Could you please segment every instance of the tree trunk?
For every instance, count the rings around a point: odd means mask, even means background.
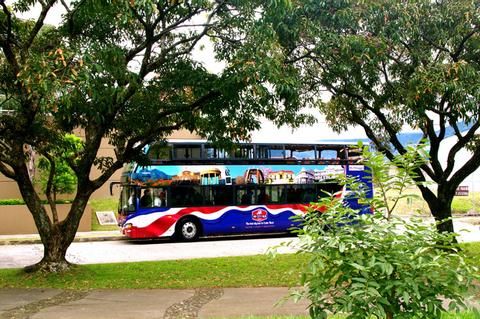
[[[62,272],[68,270],[70,267],[70,263],[66,259],[66,252],[71,242],[68,239],[69,236],[65,236],[59,224],[55,224],[48,234],[41,234],[44,250],[44,254],[42,260],[38,263],[34,265],[28,266],[25,269],[26,272],[42,271],[43,272]]]
[[[68,248],[75,236],[81,218],[89,198],[94,189],[90,187],[79,187],[77,193],[67,217],[62,221],[56,222],[51,220],[42,204],[40,199],[33,186],[26,170],[26,166],[22,163],[16,167],[17,184],[30,212],[32,215],[42,242],[44,247],[44,255],[41,261],[34,265],[26,267],[24,271],[31,272],[36,271],[57,272],[67,270],[70,266],[66,259],[66,253]]]
[[[40,235],[46,238],[46,240],[42,240],[44,247],[44,257],[38,264],[33,266],[33,270],[42,270],[50,272],[57,272],[67,270],[71,265],[66,259],[66,251],[74,239],[82,216],[92,191],[83,191],[78,193],[71,205],[71,208],[66,218],[62,221],[54,224],[48,233]]]
[[[57,223],[51,223],[49,228],[47,230],[43,227],[38,229],[44,248],[44,254],[42,260],[37,264],[24,268],[28,272],[38,271],[53,272],[59,272],[67,270],[71,265],[66,259],[66,253],[68,248],[73,241],[81,218],[88,200],[90,193],[83,195],[77,196],[73,202],[67,217],[64,220]],[[32,211],[32,215],[35,217],[36,213]]]
[[[437,197],[430,190],[426,190],[421,188],[423,197],[428,205],[432,215],[437,223],[436,227],[439,233],[453,233],[454,231],[452,216],[451,206],[454,195],[454,191],[451,191],[451,186],[443,184],[438,184]],[[454,243],[456,240],[454,237]]]
[[[437,229],[440,233],[444,232],[453,233],[454,229],[452,217],[451,206],[453,198],[454,193],[450,193],[445,185],[439,184],[437,194],[437,199],[432,202],[428,202],[431,212],[435,219],[437,223]]]

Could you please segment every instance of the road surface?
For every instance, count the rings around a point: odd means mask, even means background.
[[[145,261],[168,260],[214,257],[256,255],[263,254],[270,248],[296,239],[292,237],[256,237],[249,237],[213,239],[205,239],[191,243],[178,243],[165,240],[140,242],[122,241],[80,242],[73,242],[67,252],[67,260],[77,264],[88,264]],[[30,245],[0,245],[0,268],[18,268],[33,264],[41,260],[43,253],[43,247],[40,243]],[[289,248],[281,247],[278,252],[292,252]]]
[[[74,242],[67,251],[67,261],[78,264],[88,264],[126,262],[186,259],[197,258],[235,256],[241,256],[263,254],[271,247],[277,246],[283,242],[298,241],[293,237],[247,237],[203,239],[197,242],[189,243],[177,243],[166,240],[141,242],[121,241]],[[0,268],[18,268],[37,263],[43,256],[43,246],[39,244],[33,245],[0,245]],[[454,221],[455,231],[460,234],[457,239],[461,242],[467,242],[480,241],[480,230],[478,225],[458,221]],[[293,249],[282,247],[279,252],[293,252]]]

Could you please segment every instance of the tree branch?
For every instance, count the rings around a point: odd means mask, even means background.
[[[147,42],[148,40],[143,42],[143,43],[136,47],[130,50],[125,56],[126,61],[128,62],[132,60],[137,54],[145,49],[149,44],[151,45],[159,40],[174,30],[180,25],[186,21],[187,21],[197,14],[200,13],[200,9],[197,9],[198,11],[193,12],[188,15],[183,17],[172,24],[165,28],[160,32],[156,35],[151,38],[151,43]]]
[[[437,136],[434,127],[434,121],[426,116],[425,118],[425,122],[424,126],[426,135],[427,135],[430,142],[430,148],[429,152],[430,158],[430,162],[435,173],[435,176],[443,176],[443,170],[440,162],[439,161],[438,154],[440,146],[440,142],[441,142],[443,138],[441,139]],[[439,182],[436,178],[431,178],[437,182]],[[444,127],[440,130],[444,132],[445,128]]]
[[[11,32],[12,20],[11,12],[8,9],[4,1],[0,1],[0,5],[1,5],[4,12],[7,17],[7,39],[2,39],[0,44],[4,52],[6,58],[12,69],[13,77],[14,75],[15,79],[19,71],[19,66],[14,53],[11,46],[12,44]]]
[[[389,139],[392,144],[400,154],[404,154],[406,151],[404,147],[400,142],[397,137],[397,131],[391,126],[390,122],[386,117],[380,110],[369,105],[367,101],[363,97],[359,95],[344,89],[343,89],[338,92],[344,94],[359,101],[362,106],[369,111],[373,113],[382,124],[386,130],[389,135]]]
[[[56,200],[55,191],[54,192],[54,198],[52,198],[52,194],[53,180],[55,176],[55,172],[56,168],[55,161],[50,154],[45,153],[43,155],[48,161],[50,165],[49,168],[49,174],[46,188],[45,193],[46,196],[52,211],[53,222],[55,225],[59,221],[56,207],[55,198]]]
[[[458,62],[460,54],[464,49],[464,47],[467,41],[479,31],[479,30],[477,27],[463,37],[456,51],[450,55],[453,60],[453,61]]]
[[[13,170],[7,166],[4,162],[0,161],[0,172],[7,177],[13,180],[17,181],[16,176]]]
[[[445,170],[445,176],[449,176],[452,172],[454,168],[455,164],[455,157],[458,152],[469,142],[474,138],[476,132],[480,127],[480,121],[477,120],[463,137],[460,133],[460,136],[457,142],[450,150],[448,154],[447,161],[447,166]],[[454,126],[457,132],[459,131],[458,126],[455,124]],[[474,154],[480,152],[478,148]],[[465,175],[466,178],[469,174]],[[474,157],[476,158],[476,156],[471,156]],[[478,167],[478,161],[477,164]]]
[[[40,14],[35,24],[22,48],[22,60],[25,60],[26,56],[28,50],[32,44],[38,33],[42,27],[44,23],[44,21],[48,12],[57,0],[49,0],[46,4],[42,4],[42,9]]]

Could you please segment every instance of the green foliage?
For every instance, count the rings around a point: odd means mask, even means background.
[[[25,205],[25,201],[22,199],[0,199],[0,206],[5,205],[5,206],[10,205]],[[73,201],[69,200],[56,200],[56,203],[59,204],[69,204]],[[42,204],[47,204],[49,203],[45,200],[41,201]]]
[[[282,12],[292,4],[288,1],[257,0],[215,1],[206,0],[184,1],[133,1],[129,0],[105,1],[77,0],[62,2],[66,12],[58,26],[44,26],[44,18],[54,3],[23,0],[10,7],[4,5],[0,10],[0,22],[3,30],[0,36],[0,101],[12,111],[0,114],[0,135],[2,139],[0,157],[0,172],[18,182],[27,203],[43,238],[51,238],[50,244],[44,241],[46,256],[51,253],[64,256],[44,257],[45,264],[65,257],[66,249],[51,248],[55,245],[68,246],[74,237],[75,229],[91,194],[102,186],[124,164],[132,162],[148,165],[149,161],[143,153],[144,147],[156,141],[163,141],[177,130],[186,129],[217,143],[228,144],[238,140],[249,140],[251,131],[259,128],[264,117],[279,125],[288,123],[294,126],[313,121],[312,117],[301,113],[298,90],[301,86],[297,70],[286,63],[271,21],[258,12]],[[32,186],[25,165],[24,145],[29,145],[39,155],[47,159],[41,161],[42,168],[55,173],[55,180],[50,173],[44,188],[51,203],[51,193],[72,191],[71,184],[76,184],[76,196],[68,216],[64,221],[58,221],[54,214],[52,224],[47,214],[38,204],[38,195]],[[209,70],[209,61],[200,61],[197,53],[207,42],[212,44],[208,58],[224,65],[216,70]],[[40,5],[44,13],[35,20],[23,20],[20,13],[29,10]],[[80,149],[75,149],[65,135],[79,132],[84,138]],[[110,156],[100,156],[99,149],[106,140],[115,148]]]
[[[4,199],[0,200],[0,205],[24,205],[25,203],[23,199]]]
[[[362,158],[361,163],[365,165],[370,173],[374,187],[374,194],[373,198],[368,200],[368,204],[377,211],[383,213],[389,220],[392,215],[399,202],[404,199],[411,199],[419,197],[411,193],[405,194],[405,190],[409,187],[416,184],[415,180],[418,176],[417,172],[420,167],[428,161],[428,154],[426,153],[424,145],[407,146],[404,154],[397,154],[389,163],[383,153],[372,151],[361,143],[357,146],[362,149]],[[426,185],[426,183],[421,184]]]
[[[266,255],[216,258],[207,258],[184,260],[88,265],[80,265],[65,274],[26,274],[18,269],[0,269],[0,287],[34,288],[51,288],[84,290],[93,289],[152,289],[156,288],[171,289],[187,289],[209,287],[274,287],[297,286],[302,266],[308,261],[305,257],[289,254],[277,256],[274,261]],[[210,269],[206,273],[205,269]]]
[[[51,191],[52,195],[55,200],[58,194],[72,194],[76,189],[77,178],[67,161],[68,159],[73,157],[76,153],[81,151],[83,147],[81,139],[72,134],[66,134],[62,141],[60,141],[58,145],[54,145],[48,155],[50,160],[45,157],[40,157],[38,164],[38,168],[40,172],[38,182],[41,186],[42,192],[50,194]],[[54,167],[52,172],[52,164],[50,161],[53,157]]]
[[[480,75],[480,38],[478,0],[441,1],[420,0],[416,1],[381,0],[377,1],[328,1],[306,0],[293,2],[293,8],[274,17],[282,45],[289,58],[299,71],[303,85],[301,97],[317,105],[333,129],[340,132],[354,126],[360,126],[372,142],[390,159],[407,151],[397,135],[403,131],[412,129],[422,133],[428,147],[428,160],[417,170],[413,170],[417,182],[430,180],[438,185],[436,192],[423,185],[419,186],[432,214],[438,220],[446,219],[451,216],[451,203],[456,187],[480,166],[480,151],[478,133],[480,125],[480,85],[478,79]],[[442,142],[451,132],[458,138],[447,148]],[[453,231],[453,224],[439,224],[440,231]],[[323,96],[326,89],[331,95],[331,99],[311,99],[312,96]],[[456,158],[464,158],[461,164]],[[468,149],[470,154],[462,153]]]
[[[448,242],[452,237],[437,233],[434,227],[424,225],[418,220],[405,221],[394,218],[387,222],[381,214],[354,216],[354,212],[345,207],[335,198],[323,200],[322,205],[329,205],[330,210],[320,216],[311,212],[299,236],[301,243],[301,253],[309,255],[311,259],[302,277],[302,283],[307,290],[301,296],[310,299],[312,303],[311,312],[313,318],[319,318],[325,315],[325,311],[350,313],[349,318],[365,318],[372,314],[383,318],[388,314],[394,314],[399,318],[438,318],[443,310],[443,298],[452,299],[449,311],[464,305],[463,301],[468,290],[473,284],[475,267],[466,264],[463,253],[453,246],[438,246],[438,242]]]
[[[312,318],[327,318],[327,312],[348,314],[348,318],[366,318],[373,316],[380,318],[439,318],[442,312],[448,311],[442,305],[444,298],[451,299],[448,310],[455,310],[465,307],[464,300],[466,294],[473,285],[479,269],[465,261],[465,254],[457,245],[451,244],[455,234],[441,233],[436,231],[435,225],[429,225],[418,219],[405,220],[391,216],[389,201],[384,194],[371,200],[366,199],[361,192],[355,192],[363,203],[372,203],[386,211],[377,210],[373,213],[360,215],[333,194],[329,197],[321,198],[318,205],[327,207],[327,212],[320,214],[311,208],[304,219],[303,227],[298,231],[300,243],[299,254],[309,256],[310,261],[302,276],[302,284],[306,290],[293,294],[295,298],[305,297],[311,301],[310,311]],[[389,170],[380,167],[385,165],[379,156],[366,152],[368,165],[376,175],[375,180],[382,183],[385,189],[399,191],[394,200],[401,198],[401,192],[410,181],[408,177],[408,170],[418,160],[418,149],[412,149],[411,153],[417,156],[408,155],[396,158],[397,166],[405,168],[406,172],[393,176],[389,175]],[[363,186],[354,181],[348,180],[348,188],[354,190],[361,190]]]
[[[72,194],[75,190],[77,179],[73,172],[66,162],[61,160],[57,159],[55,165],[55,175],[53,179],[52,186],[52,191],[55,198],[57,194]],[[49,178],[49,174],[51,169],[50,164],[45,158],[40,158],[38,166],[40,173],[39,183],[41,186],[43,192],[46,192]]]

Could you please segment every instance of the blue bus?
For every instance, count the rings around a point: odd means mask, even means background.
[[[359,164],[359,151],[354,144],[332,144],[240,143],[229,149],[221,149],[205,141],[172,140],[150,145],[146,151],[151,163],[146,167],[131,163],[122,174],[120,198],[118,213],[121,230],[124,235],[134,239],[146,238],[173,237],[185,241],[192,241],[204,236],[227,234],[286,232],[299,224],[290,217],[305,214],[309,205],[328,192],[344,198],[345,203],[358,210],[369,210],[355,199],[348,197],[344,186],[339,184],[336,178],[340,175],[354,176],[368,187],[367,196],[372,196],[373,192],[370,175],[363,165]]]

